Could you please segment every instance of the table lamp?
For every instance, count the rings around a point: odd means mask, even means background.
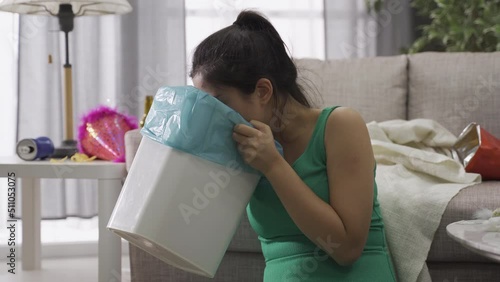
[[[52,157],[56,158],[69,157],[78,151],[77,142],[74,138],[73,115],[72,80],[72,66],[69,61],[69,54],[68,33],[73,30],[74,22],[74,17],[78,16],[93,15],[124,14],[132,11],[131,5],[125,0],[97,0],[93,1],[85,0],[4,0],[0,2],[0,10],[5,11],[23,14],[34,15],[45,15],[54,16],[59,19],[60,30],[65,33],[65,64],[63,65],[64,71],[64,132],[65,136],[61,146],[56,149]]]

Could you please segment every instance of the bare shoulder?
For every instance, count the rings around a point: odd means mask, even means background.
[[[325,147],[327,155],[342,162],[346,160],[353,160],[357,163],[362,160],[370,165],[373,161],[373,152],[371,147],[371,143],[367,127],[365,122],[361,115],[354,109],[346,107],[342,107],[334,110],[328,118],[325,130]]]
[[[363,134],[367,133],[367,130],[365,122],[361,114],[354,109],[347,107],[339,107],[332,112],[329,117],[327,121],[326,130],[327,135],[333,134],[337,135],[341,133],[345,133],[349,135],[356,134]]]

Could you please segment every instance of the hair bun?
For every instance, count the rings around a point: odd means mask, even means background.
[[[250,11],[246,10],[241,12],[240,12],[236,20],[233,24],[238,26],[241,28],[253,31],[267,30],[272,27],[271,23],[262,15],[254,11]]]

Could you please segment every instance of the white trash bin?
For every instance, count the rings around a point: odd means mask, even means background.
[[[193,273],[213,278],[244,213],[245,208],[261,176],[243,171],[236,161],[223,165],[212,162],[159,143],[147,137],[143,137],[107,227],[118,235],[168,264]]]

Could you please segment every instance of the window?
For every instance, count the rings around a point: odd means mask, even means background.
[[[276,0],[272,1],[266,0],[215,0],[213,1],[185,0],[186,14],[186,35],[187,61],[188,69],[190,68],[192,56],[195,47],[205,38],[214,32],[222,28],[232,24],[241,10],[247,9],[260,8],[255,10],[260,12],[267,16],[280,34],[291,54],[295,58],[305,58],[303,57],[325,59],[325,39],[323,5],[323,0],[313,0],[309,1],[293,0]],[[188,77],[188,84],[192,84],[191,80]]]

